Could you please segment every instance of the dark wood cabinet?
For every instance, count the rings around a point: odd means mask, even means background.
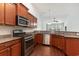
[[[0,3],[0,24],[4,24],[4,3]]]
[[[33,26],[36,27],[37,27],[37,19],[38,18],[34,17],[33,22]]]
[[[60,49],[64,51],[65,49],[65,41],[64,36],[58,35],[58,43],[57,41],[58,45],[57,47]]]
[[[18,40],[14,40],[2,43],[1,45],[0,43],[0,56],[20,56],[21,54],[21,39],[16,39]]]
[[[51,34],[50,38],[51,36],[50,40],[50,44],[53,46],[57,46],[58,45],[57,42],[58,44],[58,39],[57,35],[53,34]]]
[[[17,6],[17,15],[25,17],[28,21],[29,19],[30,25],[28,27],[32,28],[37,26],[34,24],[37,24],[37,18],[34,16],[29,12],[28,13],[28,8],[23,5],[24,4],[18,3]]]
[[[41,33],[37,33],[36,35],[35,33],[34,39],[36,43],[40,44],[41,43],[42,45],[43,41],[43,34]]]
[[[33,17],[34,18],[32,14],[30,13],[29,12],[27,16],[29,17],[27,17],[30,22],[30,27],[33,27],[33,19],[34,21]]]
[[[64,36],[59,35],[51,34],[50,39],[50,43],[51,45],[56,47],[64,51],[65,49],[65,41]]]
[[[11,46],[11,55],[14,56],[20,56],[21,54],[21,43],[20,42],[18,43],[14,44],[16,45]]]
[[[65,36],[66,44],[66,51],[67,55],[72,56],[79,56],[79,38],[66,37]]]
[[[28,27],[33,27],[31,28],[36,27],[37,27],[37,18],[27,11],[29,10],[29,9],[21,3],[16,3],[18,4],[12,3],[0,3],[0,24],[1,24],[5,25],[3,24],[8,25],[16,25],[16,16],[18,15],[23,17],[27,19],[28,21],[29,19],[29,23],[30,23]]]
[[[11,3],[5,3],[5,24],[10,25],[16,25],[16,5]]]
[[[28,8],[23,5],[22,3],[18,3],[17,6],[17,15],[22,16],[26,18],[27,18]]]
[[[0,50],[0,56],[10,56],[10,48],[5,48],[7,49]]]

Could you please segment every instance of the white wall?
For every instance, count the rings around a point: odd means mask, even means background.
[[[52,11],[52,17],[51,18],[49,18],[49,14],[47,14],[46,13],[44,14],[44,13],[41,13],[41,18],[42,20],[41,23],[42,23],[42,26],[41,27],[42,27],[42,29],[44,29],[45,30],[46,29],[46,23],[48,23],[48,22],[52,22],[52,19],[53,17],[56,17],[56,19],[64,21],[66,26],[67,26],[68,31],[76,31],[76,32],[79,32],[79,3],[77,4],[75,3],[75,4],[72,3],[72,4],[64,4],[64,5],[61,5],[59,6],[59,5],[57,5],[56,6],[54,5],[55,8],[54,8],[54,11]],[[49,13],[47,12],[47,13]],[[52,7],[52,6],[51,6]],[[52,8],[53,9],[53,8]],[[45,15],[46,14],[46,15]]]

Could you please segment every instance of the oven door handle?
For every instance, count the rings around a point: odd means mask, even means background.
[[[23,38],[25,39],[28,39],[33,37],[31,36],[27,37]]]
[[[31,39],[33,38],[29,39],[24,40],[26,41],[33,40]]]

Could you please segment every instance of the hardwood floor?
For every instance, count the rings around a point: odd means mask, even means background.
[[[55,48],[49,46],[41,45],[37,45],[34,49],[32,53],[31,52],[30,56],[64,56],[64,53],[63,53],[59,50]]]

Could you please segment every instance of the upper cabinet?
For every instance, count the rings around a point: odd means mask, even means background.
[[[33,15],[29,13],[28,14],[27,16],[30,22],[30,27],[33,27]]]
[[[35,16],[33,20],[34,26],[35,27],[37,27],[37,18]]]
[[[30,23],[30,27],[36,27],[37,25],[37,18],[30,13],[28,11],[27,16],[28,20],[29,18]]]
[[[19,3],[17,5],[17,15],[22,16],[26,18],[28,10],[28,8],[26,8],[23,4]]]
[[[4,3],[0,3],[0,24],[4,24]]]
[[[28,12],[29,9],[27,7],[20,3],[18,3],[17,6],[17,15],[24,17],[28,19],[30,23],[29,27],[35,27],[35,26],[37,22],[36,16],[35,18],[31,13]]]
[[[15,25],[16,25],[16,5],[12,3],[0,3],[0,24]]]
[[[5,6],[5,24],[12,25],[16,25],[16,5],[11,3],[10,5],[10,3],[6,3]]]
[[[8,25],[15,25],[16,27],[16,23],[17,19],[16,16],[19,15],[17,16],[21,16],[25,18],[27,19],[25,20],[29,20],[29,24],[30,22],[29,27],[35,27],[37,22],[37,18],[27,11],[29,10],[29,9],[21,3],[16,3],[18,4],[12,3],[0,3],[0,24],[1,24],[5,25],[3,24]]]

